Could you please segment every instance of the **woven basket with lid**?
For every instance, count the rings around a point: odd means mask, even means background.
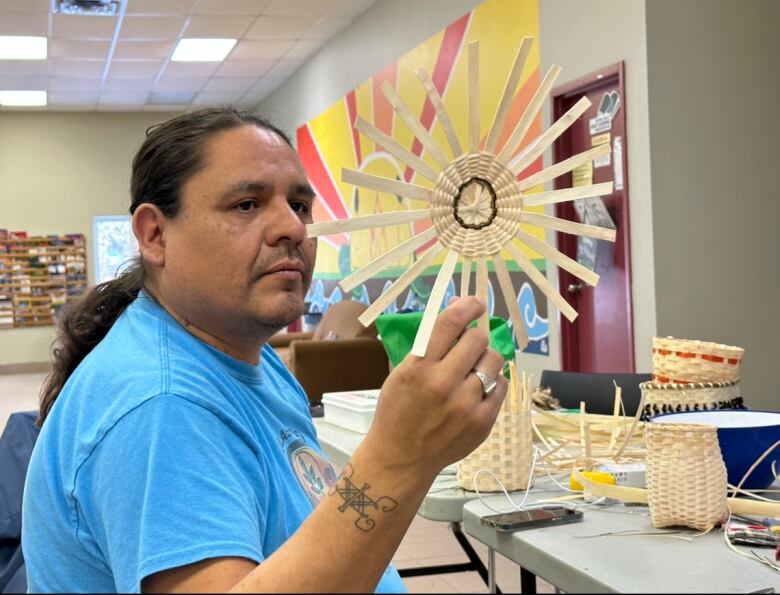
[[[740,367],[744,352],[743,348],[715,343],[695,340],[679,339],[672,337],[654,337],[653,342],[653,380],[662,383],[731,382],[740,379]]]
[[[740,388],[740,380],[729,382],[691,383],[670,383],[644,382],[639,385],[644,401],[642,420],[645,421],[656,415],[677,412],[735,409],[744,409],[743,401]]]
[[[654,527],[685,526],[704,531],[710,529],[728,516],[727,493],[727,472],[722,458],[715,426],[699,424],[648,423],[645,428],[647,449],[646,466],[646,480],[651,517]]]

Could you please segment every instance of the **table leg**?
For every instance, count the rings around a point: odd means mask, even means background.
[[[520,569],[521,579],[521,592],[525,595],[536,595],[537,591],[536,576],[535,574],[523,568]]]
[[[471,544],[462,530],[461,524],[457,522],[451,522],[450,526],[453,533],[461,548],[470,560],[467,563],[400,569],[398,574],[403,578],[448,573],[453,573],[469,571],[476,571],[480,576],[487,586],[489,582],[489,573],[479,556],[473,548]],[[502,593],[500,589],[496,586],[493,593]]]
[[[492,548],[488,547],[488,585],[489,593],[494,594],[496,593],[496,583],[495,552]]]

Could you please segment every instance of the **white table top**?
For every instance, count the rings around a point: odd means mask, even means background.
[[[656,532],[663,531],[652,526],[647,507],[618,504],[608,507],[585,507],[582,522],[507,533],[502,533],[481,524],[481,516],[496,513],[478,500],[469,502],[463,507],[464,531],[526,569],[566,592],[677,593],[750,593],[771,587],[780,592],[780,576],[757,562],[738,556],[727,547],[722,531],[716,530],[688,541],[656,536],[591,536],[620,531]],[[492,496],[484,500],[497,509],[505,509],[509,506],[504,497]],[[755,548],[758,553],[772,557],[775,553],[769,548]],[[682,536],[690,537],[696,532],[683,530]]]

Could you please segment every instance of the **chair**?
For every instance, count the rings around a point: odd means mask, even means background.
[[[380,388],[389,373],[389,361],[382,342],[378,339],[376,326],[363,327],[357,318],[368,306],[352,300],[345,300],[329,306],[313,333],[298,332],[273,335],[269,342],[307,393],[313,416],[321,415],[322,393]]]
[[[590,413],[611,415],[613,411],[615,390],[614,383],[621,387],[621,393],[626,415],[631,416],[635,415],[641,398],[640,383],[651,380],[652,374],[618,373],[585,373],[543,370],[539,384],[541,388],[550,388],[552,396],[558,400],[563,408],[579,408],[581,400],[586,403],[586,411]]]
[[[25,566],[21,546],[21,526],[23,489],[30,457],[39,433],[36,423],[38,411],[12,413],[0,438],[0,511],[0,593],[26,593],[27,589]]]

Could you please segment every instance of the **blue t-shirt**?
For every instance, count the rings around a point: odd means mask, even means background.
[[[293,534],[337,478],[318,445],[305,394],[270,347],[264,346],[257,367],[233,358],[196,339],[144,293],[140,294],[68,380],[42,429],[31,458],[23,501],[22,542],[31,592],[139,592],[142,579],[157,572],[215,557],[243,557],[261,563]],[[405,592],[402,580],[391,566],[379,582],[378,592]],[[329,544],[322,543],[323,556]]]

